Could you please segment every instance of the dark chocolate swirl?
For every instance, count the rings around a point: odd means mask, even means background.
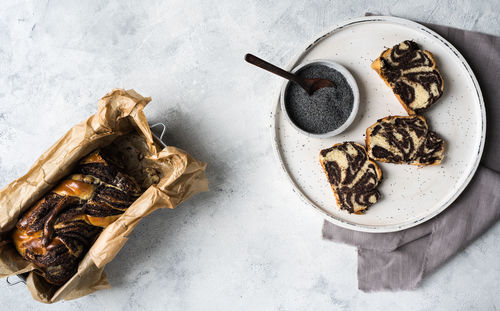
[[[435,165],[440,163],[444,156],[444,140],[440,138],[437,134],[429,130],[426,120],[423,116],[390,116],[379,120],[367,129],[366,139],[369,157],[374,160],[398,164],[405,163],[423,166],[428,165]]]
[[[76,173],[63,180],[49,193],[32,207],[19,221],[13,234],[13,241],[20,254],[27,260],[35,264],[40,274],[51,284],[61,285],[74,275],[80,261],[99,234],[105,227],[121,215],[133,202],[141,190],[132,178],[120,172],[118,168],[106,161],[99,152],[94,152],[83,159],[74,171]]]
[[[375,162],[369,160],[366,150],[362,145],[354,142],[345,142],[320,151],[320,162],[324,169],[330,184],[335,194],[339,208],[347,211],[350,213],[361,213],[379,200],[380,194],[376,189],[382,177],[382,173]]]
[[[389,85],[410,114],[418,114],[422,112],[440,98],[444,90],[443,80],[439,71],[437,70],[435,61],[431,53],[425,50],[421,50],[415,42],[406,40],[383,52],[381,56],[371,65]]]

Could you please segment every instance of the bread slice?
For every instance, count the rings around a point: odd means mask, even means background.
[[[367,151],[363,145],[353,142],[345,142],[336,144],[329,148],[320,151],[320,162],[325,172],[335,196],[339,209],[348,211],[350,213],[361,214],[369,207],[378,201],[380,197],[380,193],[376,189],[382,178],[382,172],[376,163],[372,161],[368,158]]]
[[[410,115],[421,113],[429,107],[440,98],[444,90],[444,85],[442,77],[437,67],[432,53],[426,50],[421,50],[415,42],[406,40],[385,51],[373,62],[371,66],[392,90],[399,101]]]
[[[383,162],[401,164],[405,163],[413,165],[423,166],[440,164],[444,157],[445,141],[434,132],[429,130],[426,120],[423,116],[417,115],[412,116],[389,116],[379,120],[366,130],[366,145],[368,150],[368,154],[371,159]]]

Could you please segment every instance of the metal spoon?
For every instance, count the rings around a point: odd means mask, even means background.
[[[246,54],[244,59],[248,62],[252,64],[296,83],[300,86],[310,95],[319,89],[327,87],[335,87],[334,83],[329,80],[325,79],[315,78],[310,79],[301,77],[297,75],[284,70],[257,57],[251,54]]]

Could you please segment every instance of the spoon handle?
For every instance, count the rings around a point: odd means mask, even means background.
[[[280,76],[286,79],[291,80],[301,85],[303,84],[303,81],[295,75],[276,66],[267,62],[264,60],[258,57],[251,54],[246,54],[245,59],[247,62],[259,67],[270,72]]]

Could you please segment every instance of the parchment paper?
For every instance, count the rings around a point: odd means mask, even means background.
[[[12,182],[0,191],[0,277],[31,271],[26,281],[28,288],[34,299],[46,303],[77,298],[110,286],[103,271],[105,265],[113,259],[126,242],[129,235],[141,219],[159,208],[173,208],[196,193],[209,190],[205,174],[206,164],[196,160],[183,150],[170,146],[163,149],[154,144],[151,132],[143,110],[151,99],[143,97],[133,90],[115,89],[99,101],[97,113],[85,121],[74,126],[36,161],[27,174]],[[137,200],[113,223],[104,229],[79,265],[77,273],[65,284],[59,287],[49,284],[41,277],[32,271],[35,267],[20,256],[14,248],[10,234],[20,216],[70,172],[79,160],[92,151],[98,148],[104,148],[118,138],[127,139],[128,135],[133,138],[129,143],[141,157],[133,157],[137,163],[127,164],[140,168],[132,173],[147,185],[151,184]],[[158,176],[152,179],[148,174],[152,172]]]

